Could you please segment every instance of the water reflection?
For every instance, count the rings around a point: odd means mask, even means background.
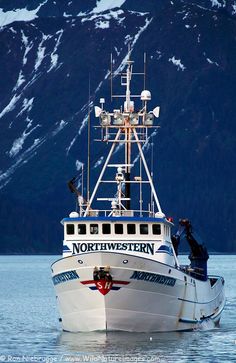
[[[170,362],[173,358],[176,362],[176,355],[181,357],[185,356],[185,352],[192,344],[197,350],[198,344],[195,343],[200,339],[197,332],[188,333],[190,332],[153,333],[149,334],[143,333],[137,333],[115,332],[72,333],[62,332],[58,339],[58,343],[63,351],[75,358],[77,355],[86,354],[91,356],[91,360],[94,357],[101,357],[101,362],[104,361],[123,361],[130,362],[135,361],[154,362]]]

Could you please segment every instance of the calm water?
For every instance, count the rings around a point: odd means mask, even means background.
[[[209,262],[209,274],[221,274],[225,277],[226,285],[227,304],[222,317],[220,328],[209,330],[209,326],[200,331],[177,333],[166,333],[144,334],[122,333],[82,333],[74,334],[61,331],[50,272],[50,264],[58,257],[48,256],[0,256],[0,362],[140,362],[195,362],[199,363],[210,362],[236,362],[236,256],[212,256]],[[186,256],[181,257],[182,262],[188,261]]]

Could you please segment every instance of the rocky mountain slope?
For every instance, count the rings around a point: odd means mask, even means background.
[[[236,177],[235,159],[236,145],[235,135],[236,81],[236,1],[212,0],[162,0],[158,1],[114,0],[67,1],[63,0],[10,0],[0,3],[0,190],[0,224],[2,232],[0,253],[60,253],[63,230],[58,222],[74,208],[74,199],[67,189],[66,182],[72,177],[81,173],[82,165],[86,166],[88,96],[90,79],[91,106],[97,104],[100,97],[105,96],[109,108],[110,81],[109,75],[111,51],[114,59],[114,70],[121,69],[130,43],[137,70],[142,68],[143,52],[147,53],[147,88],[152,91],[152,106],[161,105],[160,130],[153,136],[154,150],[154,175],[160,200],[165,213],[176,218],[187,217],[191,219],[203,241],[214,251],[236,252],[236,209],[234,201],[236,193],[235,181]],[[92,186],[98,175],[106,148],[97,143],[92,152]],[[96,137],[96,130],[92,129],[92,136]],[[92,118],[93,126],[98,121]]]

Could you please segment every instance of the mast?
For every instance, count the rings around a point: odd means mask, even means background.
[[[130,127],[128,127],[125,131],[125,137],[126,141],[125,146],[125,165],[126,163],[125,172],[125,179],[128,183],[125,183],[125,198],[127,198],[125,205],[126,209],[129,210],[131,209],[131,183],[130,185],[131,169],[130,165],[131,163],[131,142],[130,144],[131,136]],[[125,107],[125,111],[130,113],[134,111],[133,106],[130,99],[130,85],[132,73],[132,63],[133,63],[130,59],[130,46],[129,49],[129,58],[127,62],[126,79],[126,96]],[[125,126],[129,126],[129,122],[126,118]]]
[[[89,76],[89,87],[88,104],[88,115],[87,132],[87,143],[88,147],[87,160],[87,201],[89,201],[90,197],[90,145],[91,147],[90,142],[91,124],[90,120],[91,122],[90,116],[91,112],[90,105],[90,73]]]
[[[154,108],[152,111],[148,111],[147,103],[151,100],[151,95],[150,91],[144,89],[140,94],[131,94],[131,80],[133,76],[144,76],[144,81],[143,86],[146,85],[145,79],[146,75],[146,55],[144,55],[144,68],[143,73],[133,73],[133,62],[130,58],[130,47],[127,59],[125,70],[118,73],[113,73],[112,66],[113,62],[111,54],[111,98],[124,98],[124,106],[109,112],[104,108],[105,102],[104,98],[100,98],[100,107],[95,105],[95,116],[100,119],[101,136],[101,140],[95,140],[113,144],[111,148],[91,196],[88,195],[87,207],[84,213],[84,218],[91,213],[98,215],[101,212],[106,215],[121,216],[125,215],[130,216],[137,214],[141,217],[145,213],[152,217],[155,216],[155,211],[159,212],[159,216],[163,214],[161,208],[153,183],[153,166],[150,174],[143,152],[143,146],[149,139],[148,134],[150,129],[159,127],[154,125],[154,118],[159,116],[159,107]],[[92,211],[91,207],[98,189],[101,183],[115,183],[116,187],[116,193],[112,192],[109,197],[100,197],[95,200],[102,201],[111,202],[111,209]],[[131,149],[135,146],[139,154],[140,162],[140,176],[131,178],[131,168],[135,165],[132,164]],[[148,184],[151,190],[150,198],[153,199],[153,208],[148,210],[143,208],[143,198],[142,185]],[[124,163],[120,164],[109,164],[110,161],[117,145],[124,145]],[[135,184],[139,186],[139,210],[131,209],[131,184]],[[113,95],[113,91],[112,82],[113,74],[120,75],[121,79],[121,86],[125,86],[125,93]],[[113,180],[108,180],[105,176],[105,171],[107,167],[116,167],[117,171]],[[134,98],[138,98],[140,106],[136,106],[134,110]],[[146,177],[143,180],[142,165],[143,165]],[[112,187],[105,189],[110,193]]]

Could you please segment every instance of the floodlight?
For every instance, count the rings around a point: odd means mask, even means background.
[[[150,113],[145,114],[144,119],[144,125],[147,126],[152,126],[153,124],[154,118],[154,114],[152,112],[148,112]]]
[[[133,125],[138,125],[139,121],[139,117],[137,113],[134,113],[130,114],[130,124]]]
[[[123,114],[119,112],[115,112],[114,114],[114,118],[113,123],[115,125],[123,125],[124,123],[124,118]]]
[[[104,111],[103,110],[100,114],[100,120],[101,126],[109,126],[111,121],[111,119],[109,113],[108,113]]]
[[[94,111],[95,109],[95,117],[99,117],[101,114],[102,113],[102,109],[100,107],[96,106],[95,105]]]
[[[158,118],[160,113],[160,107],[158,106],[154,108],[153,111],[152,111],[155,117]]]

